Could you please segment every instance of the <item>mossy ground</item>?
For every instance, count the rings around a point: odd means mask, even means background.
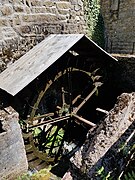
[[[16,180],[60,180],[61,178],[56,176],[50,172],[50,167],[47,169],[43,169],[38,172],[31,175],[29,175],[29,173],[24,174],[18,177]]]

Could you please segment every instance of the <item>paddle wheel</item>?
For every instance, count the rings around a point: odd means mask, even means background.
[[[83,34],[56,34],[48,36],[48,37],[28,52],[12,65],[2,72],[0,78],[0,99],[2,108],[11,106],[19,113],[20,119],[20,123],[26,148],[27,157],[29,162],[32,162],[34,158],[40,165],[42,161],[48,164],[58,162],[61,157],[71,157],[84,142],[89,129],[95,126],[96,123],[104,116],[98,117],[96,109],[99,107],[103,108],[103,109],[98,108],[98,109],[104,113],[104,109],[108,103],[106,96],[110,98],[110,95],[106,89],[109,85],[110,82],[107,77],[108,71],[110,71],[109,65],[109,61],[113,62],[117,60],[111,56]],[[104,88],[102,85],[102,96],[100,91],[98,97],[98,90],[102,83],[104,81]]]
[[[72,58],[68,60],[68,64],[67,62],[61,66],[60,62],[50,67],[49,71],[44,74],[38,81],[45,81],[45,85],[41,87],[37,90],[37,94],[30,103],[27,104],[27,120],[25,120],[22,127],[23,131],[24,138],[27,145],[30,144],[29,151],[33,152],[35,156],[47,163],[57,162],[61,157],[66,156],[71,156],[82,144],[84,142],[87,131],[92,127],[95,126],[95,123],[86,118],[86,114],[85,109],[91,97],[97,93],[98,89],[102,84],[99,80],[101,76],[97,75],[99,69],[97,69],[92,72],[86,71],[86,67],[79,62],[86,64],[85,61],[80,61],[76,58]]]

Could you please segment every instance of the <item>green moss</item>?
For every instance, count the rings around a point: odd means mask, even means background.
[[[16,180],[51,180],[49,179],[54,180],[58,180],[62,179],[56,176],[50,172],[51,168],[51,166],[48,166],[48,169],[43,169],[36,173],[30,176],[29,174],[23,174],[23,175],[18,177]]]
[[[31,176],[31,180],[48,180],[52,179],[53,180],[59,180],[60,178],[56,176],[51,173],[49,168],[47,169],[43,169],[41,170],[37,173]]]

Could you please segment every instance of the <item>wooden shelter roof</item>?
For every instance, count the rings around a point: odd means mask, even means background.
[[[7,92],[13,96],[14,96],[36,78],[50,66],[56,61],[65,53],[70,50],[74,50],[76,52],[80,54],[85,53],[90,56],[94,54],[98,56],[105,57],[112,60],[117,60],[101,48],[95,43],[89,39],[83,34],[55,34],[49,36],[44,40],[33,48],[5,70],[0,75],[0,89],[1,89]]]

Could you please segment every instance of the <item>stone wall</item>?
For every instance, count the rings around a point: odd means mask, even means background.
[[[73,33],[86,33],[86,27],[84,17],[84,13],[83,4],[82,0],[51,0],[0,0],[0,72],[4,70],[8,65],[12,63],[34,46],[50,34]]]
[[[135,1],[133,0],[101,0],[102,12],[104,19],[106,31],[106,47],[107,51],[112,53],[131,54],[135,54],[135,34],[134,36],[135,28]]]
[[[114,83],[115,83],[117,88],[119,91],[119,93],[126,92],[135,92],[135,55],[130,55],[114,54],[115,55],[111,54],[117,59],[118,59],[118,61],[117,66],[115,66],[113,71],[115,72],[115,78]]]
[[[10,107],[9,107],[5,109],[7,110],[6,111],[2,110],[0,110],[0,178],[1,180],[8,179],[8,180],[18,178],[16,177],[27,171],[28,166],[26,156],[25,149],[23,141],[21,132],[20,127],[18,123],[19,116],[17,112],[16,112]]]

